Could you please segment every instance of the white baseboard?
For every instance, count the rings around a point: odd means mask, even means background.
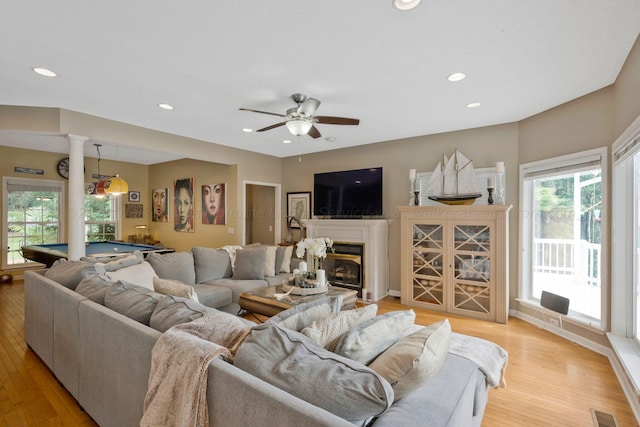
[[[401,291],[393,290],[389,290],[389,295],[392,296],[397,297],[401,297]]]

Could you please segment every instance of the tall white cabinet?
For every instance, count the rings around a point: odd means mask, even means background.
[[[508,277],[508,226],[510,205],[444,206],[403,206],[398,208],[401,214],[401,255],[402,259],[401,284],[401,300],[403,304],[506,324],[508,317],[509,288]]]

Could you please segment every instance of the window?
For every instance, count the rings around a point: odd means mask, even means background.
[[[3,177],[3,223],[7,232],[3,234],[3,243],[7,250],[2,260],[3,268],[19,267],[30,261],[23,258],[21,254],[21,247],[25,245],[58,243],[60,237],[63,233],[61,218],[64,218],[63,207],[64,186],[62,182],[32,179]]]
[[[89,242],[113,240],[117,240],[119,201],[119,197],[110,195],[106,195],[103,197],[98,197],[94,195],[85,195],[84,205],[85,209],[85,241]]]
[[[606,231],[603,221],[603,215],[606,210],[603,189],[605,175],[603,168],[606,158],[606,149],[598,149],[562,157],[521,165],[521,204],[522,208],[521,233],[522,250],[521,267],[521,298],[538,304],[543,290],[569,298],[571,315],[601,329],[603,316],[606,311],[603,307],[605,291],[603,259],[603,252],[606,247],[603,236]]]

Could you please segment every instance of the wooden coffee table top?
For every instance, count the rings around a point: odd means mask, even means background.
[[[272,316],[280,312],[293,306],[327,296],[342,296],[342,308],[351,308],[355,307],[357,295],[357,291],[349,289],[332,286],[329,287],[328,291],[320,294],[302,296],[290,294],[279,300],[274,297],[275,293],[286,293],[282,285],[275,285],[240,294],[238,302],[241,308],[250,312],[267,316]]]

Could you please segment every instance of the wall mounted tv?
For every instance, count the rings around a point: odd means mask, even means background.
[[[383,211],[382,202],[383,189],[382,167],[333,172],[319,173],[314,175],[314,215],[319,217],[340,218],[360,218],[366,216],[381,216]]]

